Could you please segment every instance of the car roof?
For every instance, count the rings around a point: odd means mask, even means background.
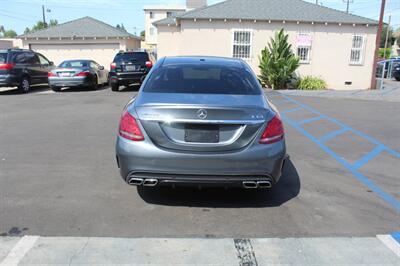
[[[242,60],[234,58],[221,57],[211,56],[174,56],[172,57],[165,57],[164,62],[163,60],[163,65],[167,65],[188,64],[196,64],[201,63],[209,65],[221,66],[219,65],[238,67],[243,67],[243,63]]]

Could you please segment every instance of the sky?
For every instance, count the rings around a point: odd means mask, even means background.
[[[144,5],[161,4],[185,4],[185,0],[0,0],[0,25],[4,26],[6,30],[11,29],[15,30],[18,34],[22,34],[26,27],[30,27],[38,21],[42,19],[42,5],[45,5],[46,13],[46,20],[57,19],[59,23],[65,22],[85,16],[91,16],[114,26],[122,23],[129,32],[139,34],[144,28],[144,13],[142,9]],[[350,0],[350,12],[354,14],[378,20],[381,0]],[[386,0],[386,9],[385,22],[388,22],[388,15],[392,14],[392,21],[391,25],[396,29],[400,27],[400,0]],[[341,10],[346,10],[346,0],[318,0],[319,3],[325,6]],[[208,4],[215,4],[223,0],[208,0]],[[316,0],[306,0],[315,4]]]

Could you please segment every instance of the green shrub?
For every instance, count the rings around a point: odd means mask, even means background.
[[[384,58],[385,52],[385,48],[379,48],[379,56],[380,58]],[[391,56],[391,50],[393,49],[389,48],[386,48],[386,54],[385,59],[389,59]]]
[[[292,46],[288,43],[288,36],[282,28],[280,31],[275,33],[274,39],[271,38],[270,43],[269,41],[268,46],[263,49],[259,58],[260,62],[259,69],[260,67],[260,75],[258,76],[262,83],[274,89],[282,89],[286,88],[289,81],[293,78],[295,71],[299,66],[299,59],[295,55],[292,50]]]
[[[301,90],[319,90],[328,88],[326,83],[323,79],[316,77],[311,76],[307,76],[305,77],[300,79],[298,82],[297,88]]]

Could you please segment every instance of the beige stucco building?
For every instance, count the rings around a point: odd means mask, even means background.
[[[21,48],[31,49],[41,53],[56,64],[58,64],[65,60],[72,59],[91,59],[108,69],[115,55],[120,51],[131,50],[135,50],[140,48],[140,38],[129,33],[121,30],[90,17],[85,17],[80,19],[61,24],[50,28],[19,36],[21,43]]]
[[[162,20],[155,23],[158,29],[158,56],[193,55],[208,55],[244,58],[258,73],[259,55],[277,30],[284,28],[289,35],[289,39],[295,53],[299,56],[301,64],[297,72],[299,76],[313,75],[323,78],[331,89],[367,89],[370,85],[377,28],[377,21],[349,14],[298,0],[232,0],[185,13],[179,16]]]

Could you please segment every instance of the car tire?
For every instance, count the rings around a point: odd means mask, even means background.
[[[52,86],[50,87],[52,91],[53,90],[55,92],[60,92],[61,91],[61,87]]]
[[[400,77],[395,77],[396,82],[397,81],[400,81]]]
[[[18,90],[22,93],[28,93],[30,91],[31,87],[30,81],[28,77],[27,76],[23,76],[20,81],[20,83],[18,87]]]
[[[93,78],[93,79],[91,87],[92,90],[96,90],[98,87],[99,86],[98,81],[98,77],[95,75]]]
[[[119,89],[119,84],[117,83],[112,83],[110,86],[112,91],[118,91]]]

